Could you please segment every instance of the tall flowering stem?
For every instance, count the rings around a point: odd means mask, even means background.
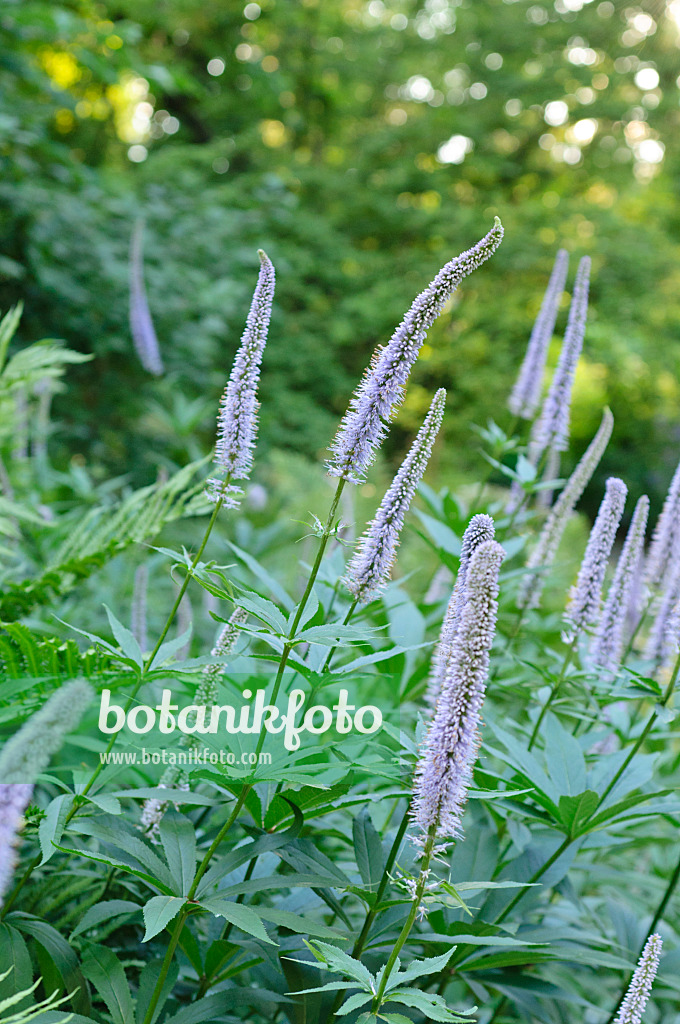
[[[539,417],[534,424],[529,445],[529,458],[533,465],[537,465],[545,450],[553,449],[558,452],[566,450],[569,436],[571,396],[576,367],[581,353],[585,332],[587,314],[590,267],[590,257],[584,257],[579,264],[563,343],[558,363]]]
[[[626,625],[626,616],[635,584],[635,579],[644,545],[649,508],[649,498],[644,495],[638,500],[628,532],[596,631],[590,654],[593,663],[603,667],[612,673],[616,673],[620,667],[624,646],[624,632]]]
[[[662,939],[656,932],[648,938],[631,981],[616,1018],[615,1024],[641,1024],[643,1012],[647,1004],[658,968],[662,946]]]
[[[233,364],[232,371],[220,404],[215,462],[223,476],[209,481],[207,492],[212,501],[221,500],[226,507],[238,508],[240,491],[230,481],[247,479],[251,472],[257,432],[257,414],[259,407],[257,392],[262,358],[267,338],[275,287],[275,273],[273,265],[265,253],[259,249],[260,271],[242,339]]]
[[[461,833],[461,824],[468,786],[480,741],[479,732],[480,713],[485,693],[490,653],[496,626],[499,570],[505,553],[500,544],[491,540],[481,544],[471,557],[466,577],[465,590],[466,598],[448,662],[440,696],[416,769],[414,786],[413,821],[422,835],[428,835],[433,827],[437,838],[458,837]]]
[[[520,587],[517,602],[520,609],[532,609],[538,605],[547,573],[554,561],[562,536],[576,505],[599,463],[610,439],[614,421],[610,410],[606,408],[598,431],[578,464],[551,510],[526,564],[527,572]]]
[[[438,848],[438,841],[460,836],[462,816],[467,797],[467,791],[480,741],[479,733],[480,713],[485,691],[490,653],[496,626],[499,571],[505,552],[499,544],[492,540],[481,543],[470,559],[466,585],[467,596],[441,696],[416,768],[412,809],[412,818],[420,834],[422,854],[420,875],[412,886],[412,900],[409,913],[382,973],[381,982],[372,1004],[372,1012],[378,1012],[392,970],[417,918],[422,912],[422,901],[429,885],[430,863]]]
[[[560,249],[557,254],[549,281],[540,310],[533,327],[525,356],[518,377],[508,401],[509,410],[517,417],[531,420],[539,404],[548,349],[553,333],[568,270],[569,258],[566,250]]]
[[[607,481],[605,495],[590,535],[575,587],[573,587],[565,614],[568,630],[564,633],[568,647],[558,676],[551,688],[534,725],[529,741],[528,750],[533,748],[546,715],[560,690],[574,656],[581,631],[586,627],[594,625],[599,615],[602,589],[609,556],[614,543],[617,528],[623,512],[627,490],[623,482],[614,477]]]
[[[588,541],[575,586],[572,588],[565,614],[568,634],[571,638],[587,627],[595,625],[600,611],[602,588],[608,562],[625,505],[627,487],[619,478],[609,478],[606,483],[605,493]]]
[[[349,591],[356,600],[362,603],[370,602],[387,584],[396,555],[404,519],[426,468],[443,418],[446,392],[443,388],[435,394],[429,411],[408,453],[395,476],[378,509],[375,516],[360,539],[355,552],[349,563],[344,581]]]
[[[130,328],[137,354],[144,368],[150,373],[156,376],[162,376],[164,369],[157,337],[148,304],[143,271],[143,223],[140,219],[135,226],[131,240],[130,253],[130,291],[129,314]]]
[[[125,714],[129,711],[154,662],[159,651],[169,632],[190,582],[203,554],[222,506],[234,507],[237,503],[232,496],[230,465],[240,474],[249,472],[252,465],[252,448],[256,435],[256,421],[257,402],[254,396],[259,374],[259,364],[266,339],[274,282],[273,267],[265,254],[260,251],[261,270],[242,341],[236,356],[229,383],[221,404],[218,425],[218,461],[227,474],[221,479],[210,481],[208,487],[214,506],[202,540],[188,568],[162,630],[148,657],[124,707]],[[101,759],[67,815],[66,823],[72,819],[85,796],[89,793],[103,769],[106,757],[113,747],[118,734],[113,732]],[[23,885],[39,862],[39,856],[29,866],[22,880]],[[231,423],[238,423],[238,430],[227,427]],[[335,507],[343,487],[339,487]]]
[[[480,545],[495,538],[495,527],[493,519],[485,514],[477,514],[471,518],[462,538],[459,569],[454,588],[449,601],[442,625],[439,640],[433,658],[425,700],[430,707],[434,708],[442,688],[452,654],[461,616],[467,597],[466,582],[470,559]]]
[[[60,748],[66,736],[76,725],[94,694],[88,683],[77,680],[66,684],[52,694],[45,704],[7,741],[0,754],[0,905],[3,915],[10,907],[28,876],[24,875],[3,908],[3,898],[9,886],[16,864],[16,850],[23,821],[23,815],[32,795],[34,784],[39,776],[47,767],[53,754]]]
[[[678,553],[680,545],[680,464],[678,464],[665,499],[662,510],[655,526],[645,567],[645,583],[650,589],[658,586],[664,578],[669,561],[674,553]]]
[[[360,384],[341,423],[332,445],[328,469],[330,474],[355,483],[362,482],[387,431],[389,422],[403,399],[405,384],[428,331],[461,281],[490,257],[499,246],[503,236],[501,221],[497,218],[491,231],[474,246],[444,266],[425,291],[418,296],[387,345],[377,351]]]
[[[269,702],[275,705],[298,627],[315,583],[327,544],[332,532],[345,481],[340,478],[320,540],[315,560],[304,592],[297,609],[281,654]],[[188,901],[192,900],[213,856],[238,817],[253,786],[253,782],[245,782],[228,818],[217,834],[200,863],[187,896]],[[178,944],[189,913],[185,906],[177,918],[144,1019],[141,1024],[151,1024]],[[266,732],[263,724],[254,754],[256,763],[266,738]],[[215,507],[215,516],[220,504]]]

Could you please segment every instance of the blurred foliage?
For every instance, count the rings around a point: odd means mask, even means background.
[[[436,385],[449,388],[446,449],[439,452],[439,472],[458,480],[476,458],[467,423],[499,419],[558,245],[575,254],[592,253],[594,265],[590,326],[574,399],[574,458],[593,434],[605,401],[616,417],[615,437],[600,473],[625,473],[633,492],[663,493],[675,461],[678,436],[679,217],[672,190],[680,165],[678,90],[678,6],[653,0],[636,6],[567,0],[544,3],[436,0],[337,0],[225,4],[220,0],[75,0],[47,3],[5,2],[0,19],[0,222],[4,239],[0,267],[0,305],[26,300],[22,339],[55,336],[98,358],[76,369],[77,401],[56,398],[61,459],[85,456],[97,472],[131,472],[141,484],[150,478],[149,457],[178,461],[197,457],[211,442],[215,405],[240,334],[255,278],[258,245],[268,250],[278,269],[276,309],[262,377],[262,444],[320,457],[373,346],[387,339],[412,298],[444,262],[479,238],[499,213],[508,231],[498,256],[462,286],[451,311],[430,333],[387,451],[394,457],[414,430]],[[146,280],[168,376],[153,382],[135,361],[127,321],[128,245],[133,222],[146,217]]]

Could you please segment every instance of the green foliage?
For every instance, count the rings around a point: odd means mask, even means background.
[[[278,265],[277,309],[262,378],[270,399],[261,419],[264,445],[316,454],[326,447],[353,384],[375,345],[385,341],[413,297],[448,258],[478,237],[497,212],[506,224],[506,241],[496,260],[464,288],[464,301],[433,330],[389,450],[393,456],[418,421],[435,380],[451,388],[446,426],[450,446],[440,468],[460,480],[474,465],[466,424],[498,416],[558,244],[594,257],[592,309],[584,367],[577,380],[574,427],[577,451],[594,432],[593,409],[610,404],[619,426],[602,472],[625,473],[635,494],[647,489],[658,501],[670,472],[677,417],[678,246],[672,184],[678,168],[675,20],[650,3],[639,8],[646,28],[634,28],[632,9],[491,3],[367,5],[339,0],[301,4],[265,3],[249,14],[212,2],[52,4],[28,0],[10,6],[1,28],[16,59],[2,70],[9,142],[3,156],[9,169],[0,188],[5,266],[0,302],[31,296],[26,336],[56,335],[98,358],[78,372],[79,402],[57,405],[67,429],[59,444],[62,460],[75,450],[115,471],[145,475],[150,450],[183,462],[196,457],[197,427],[204,448],[213,429],[212,410],[243,323],[262,245]],[[141,212],[146,218],[146,278],[169,379],[152,382],[134,359],[127,323],[127,256],[132,225]],[[454,134],[470,141],[461,163],[446,163],[440,147]],[[146,129],[131,126],[134,102],[148,102],[155,112]],[[640,140],[665,145],[663,165],[641,159]],[[125,157],[130,142],[147,147],[150,157],[137,166]],[[640,87],[636,75],[654,67],[661,78],[656,88]],[[148,83],[149,97],[129,98],[129,82]],[[566,104],[567,120],[547,114],[548,103]],[[223,61],[221,74],[207,71],[212,60]],[[150,447],[135,443],[141,431]]]

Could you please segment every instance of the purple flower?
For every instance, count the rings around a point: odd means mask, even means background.
[[[496,541],[484,541],[470,558],[466,580],[466,599],[448,663],[441,694],[416,767],[412,815],[419,830],[426,836],[432,828],[441,839],[461,835],[461,823],[469,784],[480,741],[479,731],[480,715],[485,693],[490,653],[496,626],[499,571],[505,552]]]
[[[494,227],[480,242],[445,265],[426,290],[419,295],[385,347],[378,349],[352,399],[330,449],[332,457],[328,464],[328,473],[355,483],[362,481],[388,429],[388,423],[403,398],[406,382],[428,330],[442,311],[445,304],[462,280],[490,257],[499,246],[503,236],[501,221],[496,217]]]
[[[344,582],[350,592],[356,600],[366,603],[374,598],[389,581],[391,569],[396,557],[400,534],[406,513],[425,470],[443,417],[446,394],[445,389],[440,389],[435,394],[429,411],[411,447],[383,499],[373,519],[360,539],[355,552],[347,568]]]
[[[630,603],[641,554],[643,550],[649,507],[649,498],[644,495],[639,498],[604,606],[594,639],[591,652],[591,661],[613,673],[617,672],[620,665],[624,644],[624,632],[626,625],[626,614]]]
[[[661,513],[656,523],[645,568],[645,582],[650,588],[658,585],[662,580],[665,574],[669,560],[680,548],[680,464],[678,464],[665,499]]]
[[[529,444],[529,458],[533,465],[537,465],[541,456],[546,449],[553,448],[557,451],[564,451],[568,447],[571,395],[575,371],[582,349],[587,317],[590,265],[590,257],[584,257],[580,261],[576,276],[565,335],[558,363],[539,417],[534,423]]]
[[[275,287],[275,272],[272,263],[263,251],[258,250],[261,267],[242,339],[234,361],[229,381],[220,403],[215,461],[225,478],[208,481],[207,494],[214,502],[221,498],[226,507],[238,507],[239,502],[234,495],[241,495],[241,490],[230,485],[232,480],[247,479],[251,471],[257,432],[257,413],[259,406],[257,395],[261,362],[267,338]]]
[[[495,535],[495,527],[493,519],[485,514],[477,514],[471,518],[462,539],[459,570],[443,621],[438,644],[433,657],[431,671],[425,701],[429,706],[434,707],[441,691],[447,668],[453,649],[463,608],[466,601],[466,580],[470,558],[480,545],[487,541],[493,540]]]
[[[140,219],[136,225],[132,235],[130,251],[130,288],[129,319],[134,345],[141,363],[147,371],[157,376],[163,375],[164,371],[157,338],[148,304],[143,274],[143,223]]]
[[[623,512],[627,493],[627,486],[619,478],[609,478],[606,483],[605,495],[602,501],[594,524],[592,528],[578,575],[576,585],[572,588],[565,614],[570,639],[583,629],[596,623],[600,609],[602,588],[609,558]]]
[[[647,1004],[658,968],[662,946],[662,939],[656,932],[648,938],[614,1024],[641,1024],[643,1013]]]
[[[509,408],[514,415],[527,419],[532,418],[539,403],[548,348],[552,337],[560,301],[564,288],[568,269],[569,259],[567,251],[561,248],[557,253],[552,271],[540,310],[533,327],[525,356],[516,382],[508,402]]]
[[[660,666],[668,664],[677,652],[680,638],[680,558],[676,555],[667,568],[667,578],[645,648],[645,657],[653,661]]]
[[[576,467],[550,512],[527,562],[527,572],[521,583],[517,601],[519,608],[531,609],[538,605],[547,573],[552,565],[565,529],[576,505],[599,463],[609,441],[613,427],[613,417],[608,407],[604,412],[601,424],[594,438]]]

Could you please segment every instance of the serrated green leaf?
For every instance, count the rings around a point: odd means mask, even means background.
[[[186,818],[173,812],[168,812],[163,817],[159,826],[160,839],[172,877],[178,892],[186,897],[193,881],[196,867],[196,841],[194,825]]]
[[[221,896],[214,897],[201,899],[200,905],[214,915],[225,918],[228,922],[263,942],[273,945],[278,944],[269,937],[256,911],[250,907],[239,904]]]
[[[184,897],[162,895],[154,897],[146,903],[143,909],[143,915],[146,928],[142,942],[147,942],[162,930],[179,912],[186,902]]]

